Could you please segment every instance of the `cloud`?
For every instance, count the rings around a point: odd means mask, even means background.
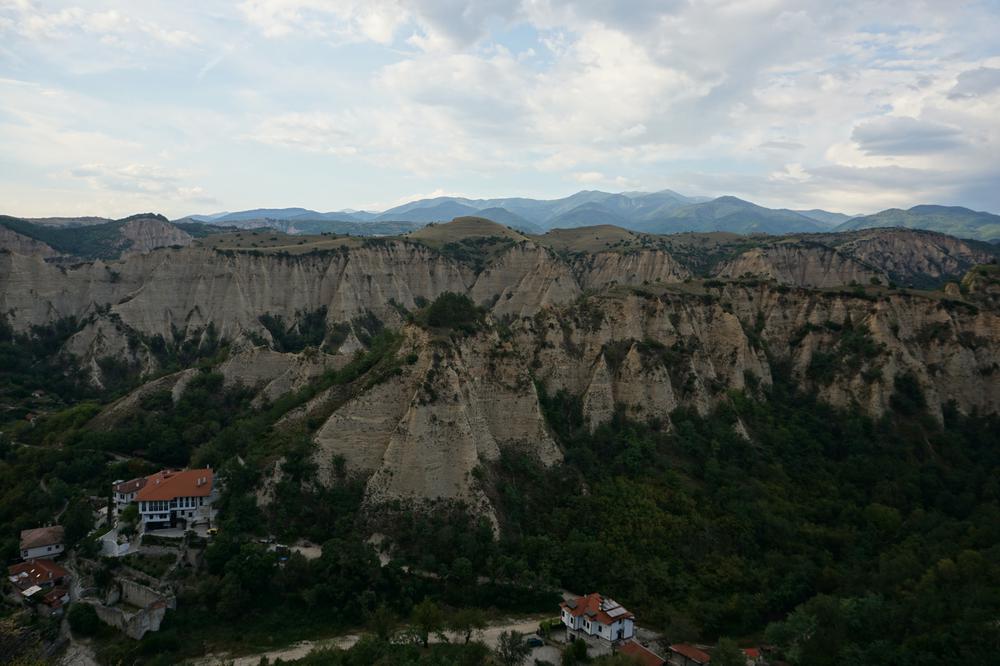
[[[149,38],[167,45],[177,47],[190,46],[198,43],[198,38],[192,34],[183,30],[167,28],[113,9],[106,11],[89,11],[76,6],[50,12],[38,9],[28,2],[15,2],[0,8],[7,10],[6,23],[7,27],[30,39],[66,40],[81,34],[97,38],[104,44],[108,45],[129,43],[134,45],[140,40]]]
[[[953,100],[986,96],[1000,89],[1000,68],[982,67],[976,69],[963,72],[959,75],[956,84],[949,92],[948,97]]]
[[[954,149],[963,145],[964,141],[961,131],[957,128],[938,123],[922,121],[914,118],[902,117],[889,117],[869,121],[856,126],[852,133],[852,139],[866,155],[905,155],[935,153]]]
[[[664,187],[697,193],[732,194],[779,205],[829,205],[862,212],[884,204],[969,198],[968,205],[993,204],[984,175],[996,173],[1000,142],[995,119],[1000,83],[1000,46],[995,39],[996,9],[981,2],[899,3],[811,0],[637,0],[627,3],[580,0],[345,0],[182,0],[164,5],[103,0],[100,9],[0,0],[0,52],[10,77],[31,81],[35,87],[0,104],[0,137],[22,188],[32,173],[58,174],[78,193],[136,190],[146,196],[176,196],[195,179],[234,208],[268,188],[268,198],[332,209],[394,199],[398,193],[436,190],[505,194],[564,194],[569,183],[605,188]],[[191,164],[202,170],[157,190],[157,177],[184,172]],[[107,166],[101,174],[73,175],[72,170],[93,162]],[[131,177],[122,165],[161,168]]]
[[[356,119],[348,115],[340,115],[322,112],[299,113],[293,112],[263,119],[247,138],[260,143],[286,148],[337,155],[355,155],[358,151],[353,143],[360,138],[351,129],[357,126]]]
[[[140,195],[149,195],[168,196],[196,203],[214,203],[215,199],[208,196],[202,187],[184,185],[183,181],[189,178],[190,174],[180,171],[170,171],[157,166],[142,164],[110,165],[98,163],[78,165],[68,170],[68,176],[83,180],[95,189]]]

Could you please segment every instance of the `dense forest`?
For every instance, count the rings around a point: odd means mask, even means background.
[[[6,560],[16,555],[18,530],[42,523],[64,507],[68,535],[83,553],[95,553],[84,497],[107,495],[111,481],[170,466],[213,464],[225,480],[219,535],[205,549],[205,569],[178,572],[179,602],[160,631],[134,643],[101,626],[94,629],[105,662],[167,663],[229,645],[250,649],[367,625],[373,634],[350,652],[317,655],[304,663],[362,663],[374,653],[395,663],[480,663],[479,647],[390,645],[377,627],[405,621],[418,629],[431,604],[438,613],[426,629],[482,623],[482,612],[555,612],[560,589],[610,594],[633,610],[644,625],[661,630],[669,640],[715,642],[722,638],[770,643],[791,664],[995,664],[1000,633],[1000,418],[945,410],[943,424],[930,417],[919,385],[911,376],[897,380],[890,413],[879,419],[832,408],[799,391],[778,363],[773,385],[733,392],[708,416],[679,408],[666,422],[637,423],[620,414],[591,433],[585,425],[580,397],[537,385],[548,424],[567,455],[564,463],[549,468],[512,453],[476,473],[499,509],[500,535],[460,504],[418,512],[392,505],[373,513],[361,510],[364,482],[340,469],[335,485],[321,485],[309,449],[316,422],[285,428],[278,420],[326,388],[353,390],[390,376],[401,363],[398,333],[382,329],[351,364],[269,404],[254,407],[248,388],[224,386],[210,353],[176,402],[167,390],[146,395],[130,415],[98,430],[87,426],[100,407],[73,368],[57,373],[59,326],[20,337],[4,331],[0,351],[14,371],[3,375],[3,394],[9,397],[44,388],[70,405],[30,426],[9,420],[0,435],[0,550]],[[449,294],[413,320],[475,335],[483,314]],[[304,537],[322,545],[322,557],[310,561],[294,553],[284,562],[257,540],[267,534],[287,541]],[[267,506],[258,505],[257,492],[276,460],[282,472]],[[374,530],[388,535],[396,549],[385,567],[369,537]],[[95,578],[107,581],[117,564],[104,559]]]

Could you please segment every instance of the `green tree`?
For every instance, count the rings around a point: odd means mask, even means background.
[[[497,645],[494,652],[497,659],[502,666],[520,666],[531,652],[531,648],[526,644],[524,635],[517,631],[512,630],[503,632],[499,635]]]
[[[423,646],[427,647],[429,643],[429,638],[431,634],[440,632],[444,626],[444,614],[438,605],[429,599],[426,599],[414,606],[411,618],[413,624],[417,631]]]
[[[742,651],[733,640],[726,638],[720,638],[714,651],[712,652],[711,659],[713,666],[746,666],[746,657]]]
[[[73,632],[80,636],[93,636],[100,630],[101,622],[94,607],[89,604],[77,602],[72,605],[67,614],[67,619]]]
[[[70,502],[61,519],[65,531],[64,535],[67,548],[74,546],[90,533],[94,525],[93,514],[88,503],[84,500],[78,499]]]
[[[485,614],[482,610],[475,608],[464,608],[457,611],[451,615],[448,621],[448,625],[449,629],[462,636],[465,644],[469,643],[473,634],[477,631],[480,631],[486,627],[486,618]]]
[[[380,604],[374,611],[370,613],[368,620],[368,626],[374,634],[379,640],[388,642],[392,637],[398,624],[398,619],[394,613],[384,604]]]

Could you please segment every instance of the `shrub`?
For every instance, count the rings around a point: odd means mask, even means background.
[[[101,621],[92,605],[81,603],[74,603],[69,609],[67,617],[68,621],[73,632],[81,636],[94,636],[100,629]]]
[[[467,295],[450,292],[444,292],[434,302],[430,304],[422,315],[421,319],[426,326],[434,328],[448,328],[455,329],[468,333],[476,332],[482,321],[484,313]]]

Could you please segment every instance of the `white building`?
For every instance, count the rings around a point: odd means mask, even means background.
[[[569,600],[561,603],[561,620],[569,631],[614,643],[632,638],[635,632],[634,616],[618,603],[597,593],[592,593],[573,600]]]
[[[32,560],[40,558],[52,558],[64,552],[64,528],[60,526],[50,526],[25,530],[20,533],[20,552],[22,560]]]
[[[113,486],[113,495],[116,513],[120,513],[126,506],[134,501],[138,493],[145,485],[147,477],[140,477],[126,481],[120,480],[115,482]]]
[[[179,527],[188,528],[197,523],[209,523],[214,517],[213,503],[218,495],[214,487],[214,474],[210,468],[176,471],[168,470],[146,477],[144,485],[135,493],[134,500],[138,505],[142,531],[157,529]]]

